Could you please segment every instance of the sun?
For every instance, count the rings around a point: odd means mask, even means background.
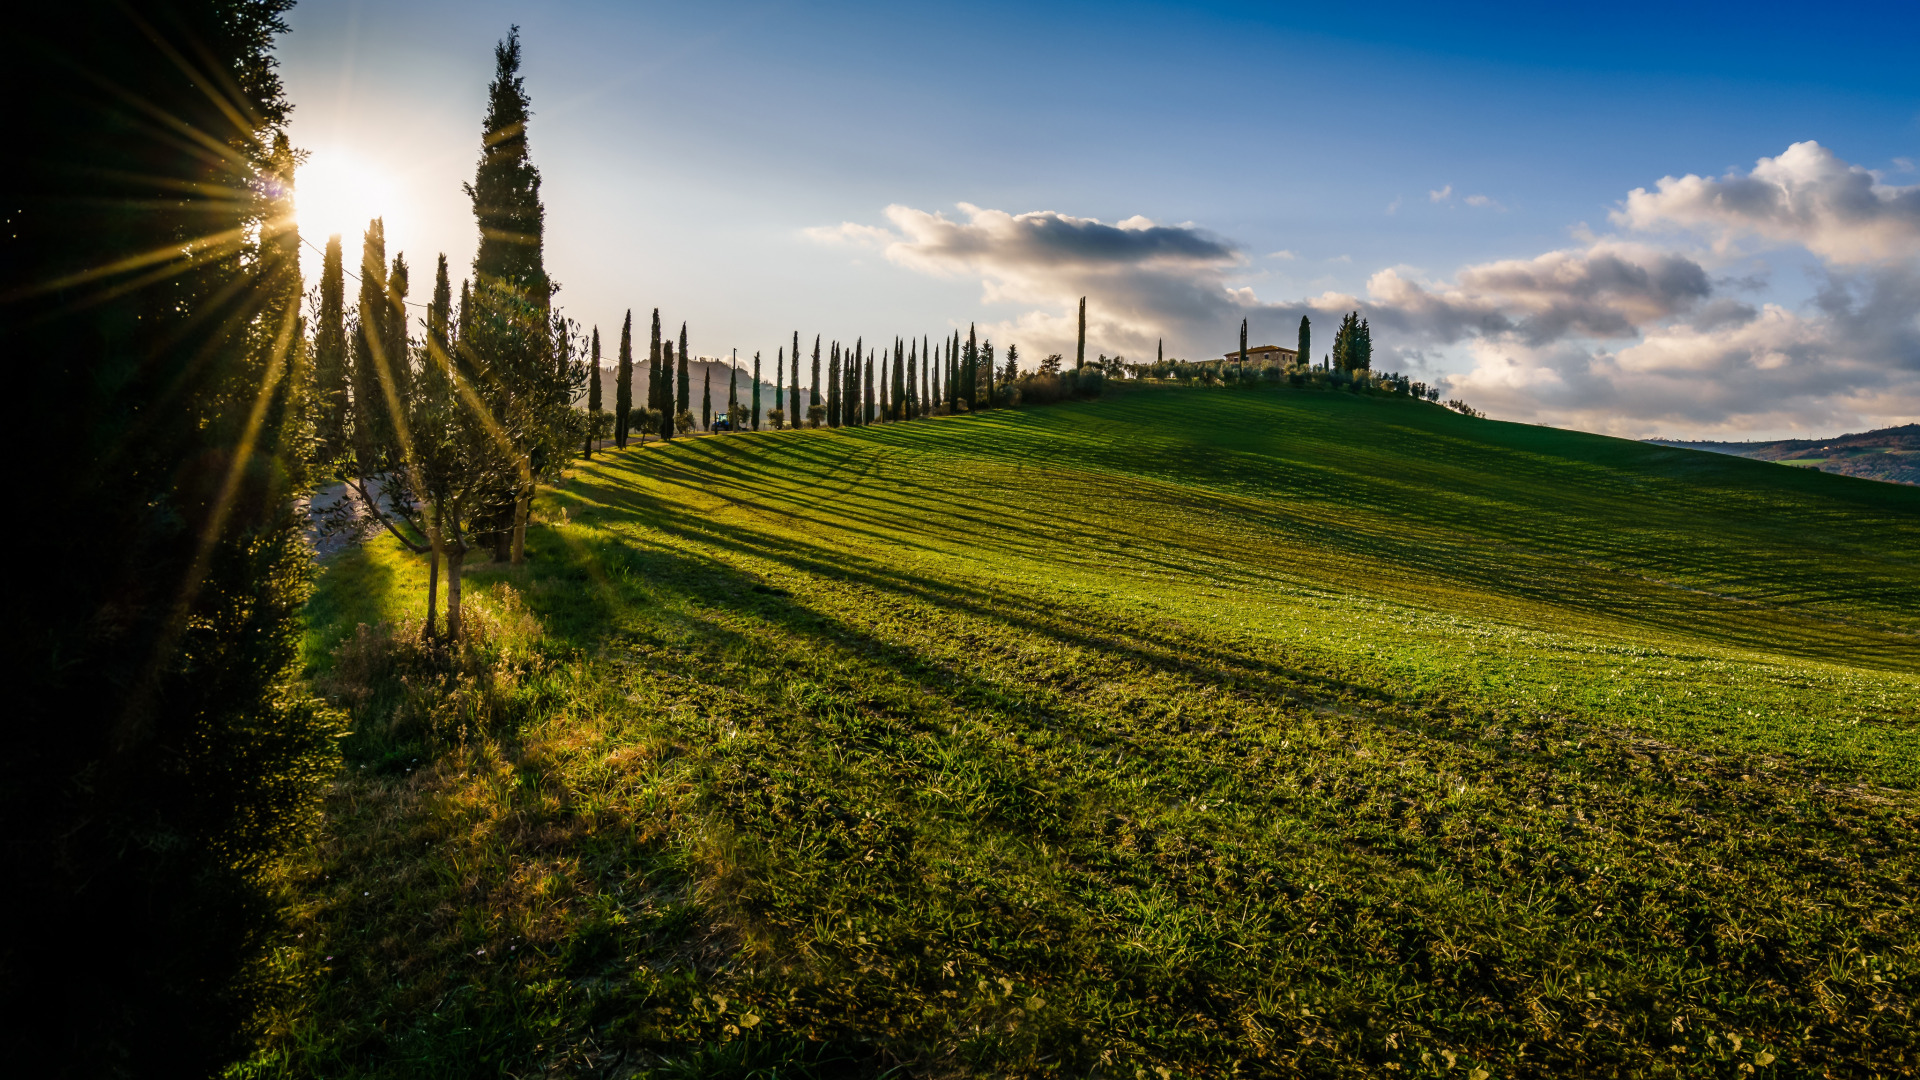
[[[350,151],[338,148],[316,149],[297,171],[295,185],[296,214],[303,235],[318,241],[336,232],[349,240],[358,236],[375,216],[391,218],[398,208],[397,188],[380,170]]]

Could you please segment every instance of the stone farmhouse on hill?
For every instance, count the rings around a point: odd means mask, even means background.
[[[1247,348],[1247,358],[1250,363],[1285,365],[1293,364],[1298,355],[1297,350],[1270,345]],[[1224,357],[1225,362],[1239,363],[1239,351],[1237,348],[1227,352]]]

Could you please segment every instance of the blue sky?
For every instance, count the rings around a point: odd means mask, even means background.
[[[1326,341],[1342,307],[1368,313],[1386,361],[1501,416],[1629,434],[1786,436],[1920,419],[1920,196],[1920,78],[1911,59],[1920,6],[1867,3],[1829,14],[1803,5],[1413,6],[921,5],[364,3],[304,0],[280,49],[298,144],[313,151],[314,232],[384,212],[391,241],[421,267],[442,250],[460,267],[472,258],[474,225],[458,184],[472,175],[493,41],[519,22],[548,212],[548,265],[574,318],[611,329],[629,306],[686,322],[701,353],[772,351],[798,330],[842,338],[934,334],[975,321],[1031,358],[1062,348],[1075,297],[1089,295],[1092,351],[1219,356],[1248,317],[1256,338],[1289,345],[1304,313]],[[1663,177],[1702,181],[1663,192]]]

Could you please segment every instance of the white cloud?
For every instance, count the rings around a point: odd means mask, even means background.
[[[1403,202],[1403,197],[1397,196],[1387,207],[1385,212],[1389,215],[1396,215]]]
[[[815,242],[831,246],[883,247],[899,238],[884,228],[848,222],[836,226],[815,226],[802,229],[802,235]]]
[[[1653,192],[1637,187],[1611,215],[1614,224],[1639,231],[1688,230],[1707,237],[1718,250],[1728,250],[1746,238],[1801,247],[1832,263],[1855,264],[1911,259],[1920,248],[1920,186],[1898,187],[1882,184],[1867,170],[1847,163],[1816,142],[1795,143],[1776,158],[1761,158],[1750,172],[1710,179],[1694,175],[1661,178]]]
[[[1429,194],[1430,202],[1435,203],[1442,203],[1450,200],[1453,194],[1453,187],[1449,184],[1438,190],[1430,190]]]
[[[1079,297],[1088,296],[1089,339],[1108,351],[1145,352],[1162,336],[1200,337],[1207,328],[1240,318],[1232,313],[1251,300],[1250,290],[1238,296],[1227,287],[1226,275],[1249,261],[1236,245],[1192,225],[1166,226],[1139,215],[1113,224],[1047,211],[1014,214],[961,203],[962,221],[896,204],[884,211],[898,233],[885,254],[896,264],[936,276],[973,275],[981,278],[984,302],[1044,305],[1050,312],[1030,312],[1000,327],[1002,333],[1020,333],[1024,352],[1035,357],[1072,346]]]
[[[1474,194],[1466,197],[1464,201],[1471,206],[1482,208],[1490,208],[1504,210],[1504,206],[1490,197],[1483,194]]]
[[[1296,254],[1288,250],[1280,250],[1268,254],[1267,258],[1287,261],[1291,261],[1297,258]]]
[[[1542,254],[1467,265],[1440,279],[1403,266],[1375,271],[1362,298],[1331,288],[1315,296],[1273,303],[1228,278],[1249,265],[1238,245],[1192,225],[1164,226],[1140,216],[1112,224],[1051,212],[1015,214],[962,204],[960,220],[897,205],[885,211],[893,229],[849,225],[807,232],[828,243],[884,244],[890,261],[926,274],[978,276],[985,300],[1025,306],[1024,312],[981,329],[1035,357],[1071,348],[1078,297],[1088,296],[1090,349],[1148,356],[1163,335],[1175,355],[1214,356],[1231,344],[1244,317],[1257,337],[1289,342],[1302,314],[1314,320],[1316,352],[1323,352],[1339,315],[1358,309],[1375,329],[1377,365],[1429,373],[1437,356],[1467,361],[1469,370],[1443,378],[1449,391],[1498,416],[1625,434],[1756,434],[1878,426],[1920,419],[1920,188],[1891,188],[1812,143],[1800,143],[1742,176],[1665,178],[1653,193],[1636,189],[1613,216],[1614,235],[1577,227],[1572,246]],[[1763,278],[1710,275],[1723,262],[1660,236],[1676,230],[1699,235],[1718,253],[1755,241],[1805,249],[1817,258],[1815,296],[1803,305],[1749,303],[1743,296],[1766,286]]]

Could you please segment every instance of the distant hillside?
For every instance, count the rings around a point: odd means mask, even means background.
[[[1821,440],[1785,440],[1770,442],[1698,442],[1655,439],[1648,442],[1813,468],[1827,472],[1890,482],[1920,485],[1920,423]]]
[[[697,360],[689,363],[690,389],[689,400],[690,408],[697,420],[701,412],[702,395],[708,373],[712,376],[712,408],[715,415],[726,410],[729,367],[725,361]],[[611,410],[615,399],[616,377],[613,357],[602,357],[601,385],[604,407]],[[633,386],[633,400],[636,406],[645,405],[649,378],[644,356],[636,358]],[[762,410],[771,409],[775,404],[773,381],[777,373],[771,361],[762,360]],[[751,361],[747,360],[741,363],[738,394],[743,404],[750,403],[752,390]]]

